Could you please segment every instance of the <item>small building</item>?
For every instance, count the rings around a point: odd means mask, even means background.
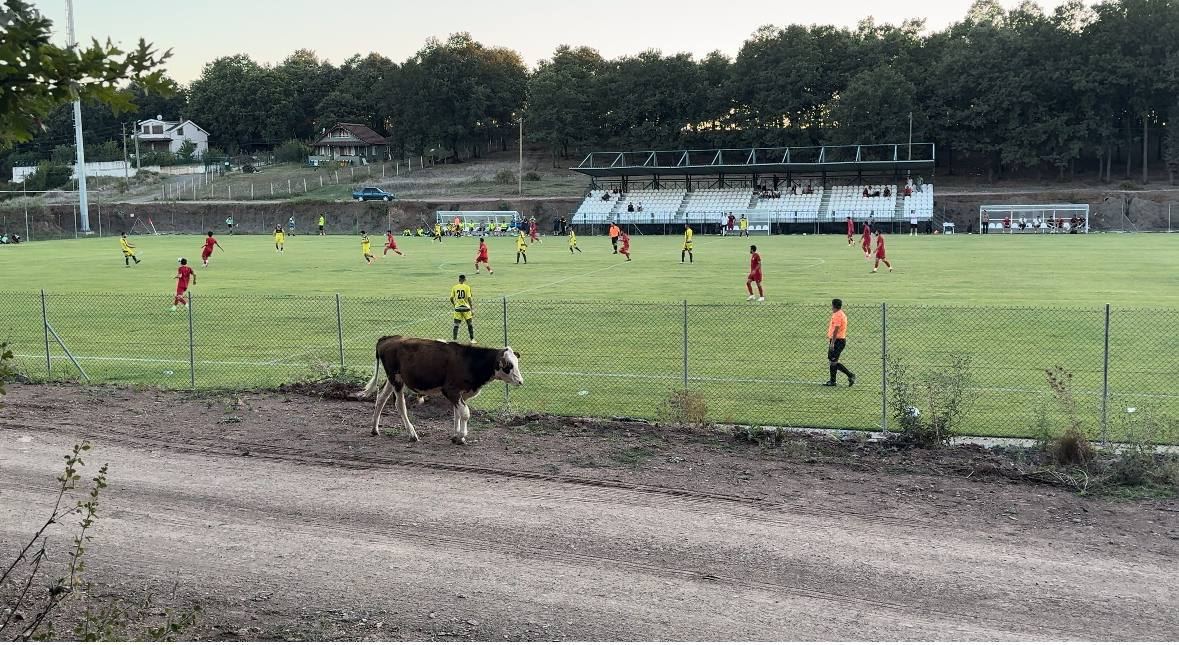
[[[139,142],[140,153],[165,152],[177,153],[185,140],[191,140],[195,145],[194,158],[202,157],[208,149],[209,133],[191,120],[167,121],[158,115],[155,119],[148,119],[137,122],[135,130],[135,137]]]
[[[338,123],[325,131],[311,144],[312,152],[308,159],[309,165],[320,165],[324,163],[339,162],[350,164],[364,164],[370,161],[379,161],[387,158],[387,139],[365,125],[349,123]]]

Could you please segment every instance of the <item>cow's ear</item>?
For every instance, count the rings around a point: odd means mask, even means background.
[[[521,358],[521,354],[517,351],[516,350],[512,350],[512,352],[518,360],[519,359]]]

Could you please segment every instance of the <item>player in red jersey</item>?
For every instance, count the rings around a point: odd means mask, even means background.
[[[884,237],[881,231],[876,231],[876,240],[875,263],[872,271],[873,273],[877,272],[878,266],[882,262],[887,266],[890,273],[894,269],[886,257]]]
[[[390,250],[396,254],[402,256],[404,255],[398,248],[393,234],[391,230],[386,230],[386,242],[382,256],[385,257]]]
[[[179,258],[180,267],[175,277],[177,281],[176,294],[171,310],[176,311],[178,305],[188,306],[187,298],[185,298],[190,282],[195,285],[196,281],[195,272],[189,267],[186,258]]]
[[[631,261],[630,252],[630,237],[625,231],[620,229],[619,234],[619,238],[622,244],[622,246],[618,253],[625,255],[628,262]]]
[[[488,248],[485,242],[485,238],[481,237],[479,241],[479,245],[476,258],[475,259],[475,273],[479,274],[480,263],[485,266],[489,275],[493,275],[493,271],[489,263],[489,253]]]
[[[871,246],[871,236],[872,234],[870,225],[865,222],[863,229],[861,241],[863,250],[866,258],[870,258]]]
[[[213,252],[214,246],[224,251],[223,247],[220,247],[219,243],[213,236],[213,231],[208,231],[201,254],[202,265],[207,268],[208,267],[209,259]]]
[[[853,245],[854,231],[854,223],[852,217],[849,215],[847,218],[847,238],[849,247]]]
[[[747,300],[752,300],[756,297],[753,294],[753,285],[756,284],[758,291],[758,302],[765,301],[764,292],[762,285],[762,280],[761,259],[760,255],[757,251],[756,245],[750,245],[750,271],[747,277],[746,287],[749,294]]]
[[[534,217],[530,220],[529,231],[530,242],[539,242],[538,231],[538,226]]]

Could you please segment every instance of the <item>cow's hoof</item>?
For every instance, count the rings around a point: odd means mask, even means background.
[[[466,439],[463,437],[452,437],[451,440],[455,445],[466,445]]]
[[[380,436],[380,434],[379,430],[374,430],[371,432],[371,436]]]
[[[416,433],[410,435],[410,441],[413,442],[417,442],[419,441],[419,437]]]

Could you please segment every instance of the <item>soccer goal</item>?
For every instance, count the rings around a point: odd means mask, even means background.
[[[148,235],[160,235],[153,222],[150,216],[142,217],[137,217],[134,213],[130,213],[128,216],[132,224],[129,233],[133,233]]]
[[[990,229],[996,232],[1018,233],[1022,232],[1041,233],[1089,233],[1089,224],[1090,208],[1088,204],[1024,204],[1022,205],[981,205],[979,213],[979,232]]]
[[[457,219],[464,232],[502,234],[522,220],[518,211],[436,211],[436,222],[447,230],[451,230]]]

